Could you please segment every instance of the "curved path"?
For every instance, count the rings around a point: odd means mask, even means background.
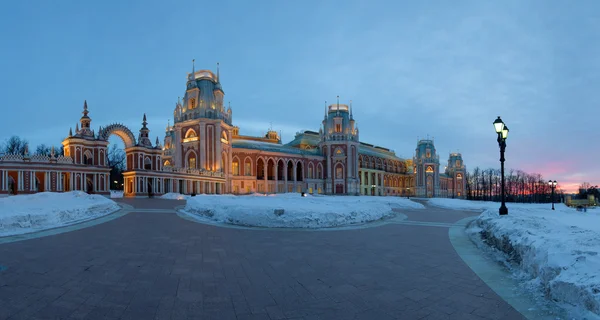
[[[185,201],[150,199],[125,199],[120,201],[136,208],[121,217],[92,227],[36,239],[0,244],[0,274],[0,319],[248,319],[521,319],[522,315],[501,299],[468,268],[451,245],[447,231],[453,223],[474,213],[430,208],[423,210],[402,210],[409,218],[403,222],[362,229],[321,232],[234,229],[200,224],[178,217],[174,209]]]

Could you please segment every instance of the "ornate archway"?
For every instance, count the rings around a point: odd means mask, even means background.
[[[132,147],[136,145],[135,137],[131,131],[125,126],[121,124],[112,124],[105,127],[101,128],[98,134],[99,139],[107,141],[110,135],[114,134],[120,137],[123,141],[126,148]]]

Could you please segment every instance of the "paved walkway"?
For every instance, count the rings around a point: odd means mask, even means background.
[[[522,319],[521,315],[499,297],[468,268],[456,253],[449,240],[448,227],[454,222],[475,213],[435,209],[403,211],[408,217],[405,223],[384,225],[371,228],[322,232],[261,230],[247,230],[205,225],[179,218],[173,209],[184,201],[151,199],[125,199],[121,201],[136,208],[124,216],[92,227],[51,236],[0,245],[0,265],[7,267],[0,274],[0,319],[318,319]]]

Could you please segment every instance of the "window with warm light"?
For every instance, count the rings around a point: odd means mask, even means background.
[[[340,124],[336,124],[335,127],[335,132],[337,133],[341,133],[342,131],[342,125]]]
[[[192,97],[189,101],[189,105],[188,108],[190,109],[194,109],[196,106],[195,101],[197,101],[193,98]]]
[[[233,175],[239,175],[239,162],[236,160],[235,159],[232,163],[232,169]]]
[[[195,156],[191,156],[188,160],[188,168],[195,169],[196,167],[196,158]]]
[[[426,169],[426,173],[433,173],[434,171],[432,166],[428,166]]]

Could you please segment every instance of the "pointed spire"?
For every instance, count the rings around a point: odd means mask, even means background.
[[[325,110],[324,116],[326,120],[327,117],[327,101],[325,101],[325,109],[324,112]]]
[[[144,112],[143,119],[143,123],[142,121],[143,127],[143,129],[146,129],[147,121],[146,115]]]
[[[337,97],[337,111],[336,113],[339,117],[339,94]]]
[[[72,128],[69,129],[69,133],[68,137],[72,137]]]
[[[168,131],[170,128],[170,119],[168,119],[168,122],[166,130]]]
[[[79,130],[79,125],[80,124],[76,123],[76,130],[75,128],[76,134],[78,134]]]
[[[157,135],[155,145],[158,146],[160,145],[159,139]]]
[[[349,104],[350,118],[352,119],[353,116],[352,111],[352,100],[350,100]]]
[[[192,62],[193,67],[192,70],[192,80],[196,79],[195,78],[195,59],[193,59]]]
[[[25,144],[24,151],[24,156],[28,156],[29,155],[28,144]]]
[[[217,62],[217,82],[220,82],[220,75],[219,70],[220,72],[219,67],[219,62]]]
[[[88,109],[87,102],[88,101],[84,100],[84,109],[83,107],[84,111],[83,112],[84,116],[87,116],[88,112],[89,114]]]
[[[50,154],[53,159],[55,156],[55,149],[53,145],[51,148],[51,154]]]

